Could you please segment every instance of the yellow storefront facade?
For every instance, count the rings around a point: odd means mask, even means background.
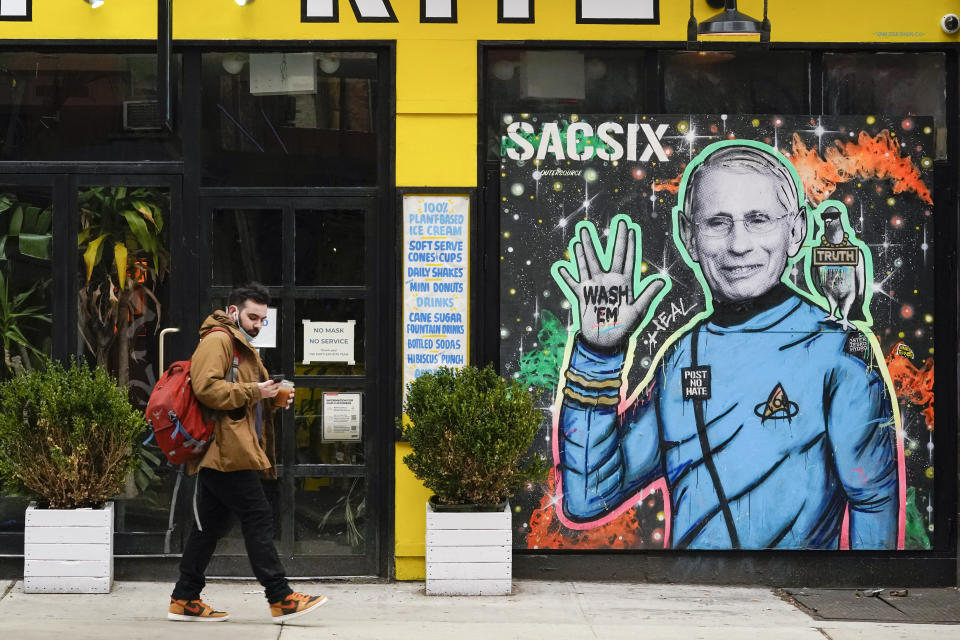
[[[498,362],[503,375],[522,372],[531,359],[511,361],[506,344],[526,322],[509,305],[513,289],[509,278],[534,277],[507,265],[515,247],[505,240],[512,207],[534,198],[530,189],[550,190],[552,180],[517,186],[510,195],[512,170],[502,168],[507,146],[498,143],[510,123],[536,113],[573,114],[568,127],[585,114],[683,114],[663,123],[683,120],[688,128],[698,114],[724,114],[723,119],[710,121],[726,132],[727,114],[770,116],[871,115],[892,117],[899,123],[906,117],[931,117],[918,123],[937,128],[917,158],[918,175],[934,192],[938,221],[952,219],[936,229],[938,246],[928,255],[924,239],[924,263],[910,262],[901,269],[927,270],[918,280],[944,270],[955,274],[957,169],[958,47],[960,36],[945,17],[960,10],[953,0],[931,0],[909,5],[891,0],[868,3],[840,3],[815,0],[799,4],[773,0],[741,0],[737,10],[761,20],[766,10],[770,26],[769,42],[761,42],[761,35],[699,35],[690,29],[692,16],[700,25],[723,10],[702,0],[689,3],[664,0],[522,0],[259,0],[243,3],[227,0],[105,0],[100,7],[83,0],[0,0],[0,65],[14,88],[2,88],[0,99],[9,124],[7,137],[18,136],[0,159],[0,179],[12,189],[38,185],[49,188],[53,205],[71,206],[74,200],[57,200],[58,189],[74,190],[99,183],[97,175],[110,174],[101,184],[134,186],[139,179],[171,194],[171,221],[178,215],[200,220],[182,225],[173,256],[200,253],[190,268],[214,274],[185,290],[207,302],[220,301],[242,268],[233,266],[233,277],[219,277],[216,265],[232,253],[228,244],[205,253],[209,235],[220,228],[243,237],[240,223],[221,220],[221,213],[230,210],[231,221],[242,219],[238,211],[276,211],[276,217],[264,227],[251,227],[254,236],[275,224],[291,235],[263,250],[288,267],[271,282],[269,268],[243,273],[266,281],[278,295],[278,339],[274,346],[277,367],[326,393],[362,393],[364,435],[357,441],[315,436],[307,421],[322,414],[321,408],[303,409],[283,423],[289,442],[281,443],[290,479],[279,482],[278,491],[287,496],[284,508],[294,513],[281,526],[290,556],[307,558],[292,565],[291,574],[313,576],[373,574],[401,580],[423,580],[425,573],[425,503],[430,494],[401,462],[410,447],[397,436],[394,421],[399,411],[404,367],[412,350],[404,302],[408,261],[403,241],[410,222],[403,213],[405,196],[466,196],[470,220],[463,234],[469,248],[467,309],[462,347],[471,363]],[[171,12],[172,97],[174,104],[171,125],[177,149],[154,156],[152,151],[112,160],[108,152],[85,156],[89,145],[72,147],[62,153],[46,153],[20,141],[34,130],[27,124],[16,124],[15,89],[29,69],[28,56],[39,58],[37,69],[44,69],[43,56],[98,55],[127,52],[149,57],[157,54],[158,24],[169,4]],[[635,524],[597,532],[598,542],[583,542],[591,530],[556,516],[556,524],[546,524],[559,498],[553,483],[520,500],[514,520],[517,575],[573,575],[662,578],[670,575],[717,581],[743,581],[745,574],[763,582],[796,570],[803,558],[780,556],[777,551],[742,550],[723,557],[698,555],[699,551],[665,553],[663,539],[671,534],[661,523],[671,512],[659,501],[648,515],[637,515]],[[906,513],[899,547],[902,555],[877,553],[879,568],[865,569],[851,560],[838,560],[845,569],[863,575],[929,576],[928,583],[956,584],[957,534],[956,437],[954,429],[933,430],[932,423],[904,441],[909,452],[911,439],[920,442],[914,453],[906,453],[904,501],[910,489],[918,520]],[[307,212],[332,212],[330,220],[359,210],[365,218],[364,231],[354,239],[367,243],[363,252],[369,280],[303,278],[286,255],[307,256],[311,249],[297,245],[302,222],[316,237],[337,232],[336,224],[307,222]],[[324,77],[345,73],[354,66],[365,69],[334,89],[329,104],[339,101],[337,112],[338,147],[314,176],[305,164],[303,182],[274,175],[267,184],[256,184],[255,147],[260,147],[268,164],[273,156],[266,146],[278,140],[284,154],[310,159],[310,152],[294,150],[295,131],[306,130],[303,137],[322,145],[335,139],[311,132],[324,127],[319,105],[315,115],[302,116],[302,97],[328,86]],[[874,111],[860,112],[856,96],[850,98],[848,110],[827,108],[838,87],[856,74],[883,73],[883,62],[891,56],[921,56],[897,68],[902,75],[920,67],[941,83],[934,90],[937,114],[906,107],[877,103]],[[159,493],[158,521],[170,514],[170,526],[132,519],[129,531],[127,575],[143,575],[155,563],[168,571],[178,546],[161,543],[166,532],[179,537],[189,521],[173,525],[176,497],[187,490],[189,479],[179,480],[174,469],[159,470],[165,489]],[[303,321],[360,321],[368,339],[367,360],[347,363],[340,369],[310,370],[311,361],[301,349]],[[935,391],[945,397],[937,416],[943,425],[955,425],[955,364],[949,363],[956,347],[956,322],[916,302],[908,313],[902,300],[889,312],[904,321],[908,314],[929,314],[923,354],[936,363],[937,379],[949,381]],[[248,73],[267,83],[271,73],[282,75],[281,85],[297,72],[295,57],[306,53],[315,61],[331,53],[341,71],[310,71],[312,84],[303,91],[263,89],[258,95],[288,98],[289,120],[277,117],[271,107],[260,107],[263,117],[226,86]],[[711,82],[684,88],[682,79],[704,71],[689,55],[712,61],[719,55],[737,59],[737,94],[760,93],[782,80],[777,95],[791,93],[794,76],[800,78],[799,103],[795,108],[777,100],[739,103],[728,93],[719,94],[712,109]],[[351,523],[364,522],[354,527],[354,555],[367,559],[353,564],[323,564],[338,542],[313,545],[304,517],[319,531],[335,520],[344,521],[342,536],[350,537]],[[186,355],[200,310],[173,314],[179,323],[161,319],[154,329],[177,326],[181,330],[167,350]],[[231,173],[234,160],[223,160],[227,136],[236,136],[235,148],[249,152],[241,173]],[[693,154],[704,146],[668,141],[673,131],[657,136],[667,154]],[[550,281],[532,287],[544,308],[563,297]],[[891,325],[893,332],[885,338],[878,324],[875,329],[885,353],[896,340],[896,332],[905,331],[907,343],[915,329]],[[922,410],[933,403],[905,389],[899,403]],[[543,326],[525,326],[528,343],[519,342],[519,350],[529,349],[529,341],[544,341]],[[336,153],[347,159],[343,175],[328,181],[323,171],[337,163]],[[53,349],[61,356],[84,348],[76,335]],[[878,284],[873,298],[900,298],[899,292],[890,295],[877,266],[874,275]],[[830,582],[827,557],[814,550],[821,582]],[[821,159],[830,143],[821,133],[807,141],[805,149],[814,149],[819,141]],[[162,132],[152,131],[136,139],[136,143],[162,144]],[[214,65],[226,70],[233,59],[241,67],[240,76],[216,68],[217,78],[206,81]],[[573,72],[574,80],[557,78],[569,63],[588,65]],[[173,274],[169,286],[196,281],[191,273]],[[924,541],[910,547],[911,523],[922,530]],[[226,562],[220,567],[223,574],[243,573],[243,565]],[[53,310],[71,308],[70,293],[63,291]],[[889,198],[922,197],[922,189],[904,190]],[[50,111],[43,122],[54,127],[65,112]],[[916,357],[909,381],[921,375],[924,359]],[[844,76],[837,69],[863,59],[867,61]],[[155,336],[149,338],[146,358],[156,358]],[[624,531],[638,532],[634,546],[623,542]],[[938,311],[956,297],[955,284],[945,300],[936,303]],[[929,463],[912,468],[910,461],[930,453]],[[548,418],[544,427],[544,442],[556,435]],[[158,93],[142,90],[149,99],[164,100],[162,85]],[[16,540],[12,538],[3,553],[16,556]],[[891,386],[910,377],[897,378],[897,368],[888,378]],[[922,173],[919,157],[930,160],[929,173]],[[569,235],[557,241],[559,261]],[[888,82],[901,83],[906,76],[890,73]],[[313,494],[330,490],[330,497],[316,502]],[[212,87],[221,92],[220,97],[207,103]],[[934,324],[938,337],[937,352],[931,347]],[[206,138],[214,128],[220,137],[212,144]],[[558,305],[555,310],[561,324],[568,321]],[[875,173],[860,180],[889,180]],[[652,198],[671,192],[650,188]],[[560,388],[555,375],[545,389]],[[933,450],[948,452],[934,463]],[[915,239],[891,240],[907,247]],[[74,69],[83,69],[83,60],[73,60]],[[182,117],[188,112],[202,112],[202,117]],[[926,478],[911,482],[914,472],[918,478],[929,468]],[[857,210],[854,204],[848,204],[851,220]],[[174,305],[179,293],[163,300]],[[541,444],[545,453],[553,451],[552,444]],[[651,492],[642,494],[637,504],[641,506]],[[202,141],[192,152],[192,137]],[[204,165],[194,171],[188,165],[194,162]],[[257,119],[257,130],[244,117]],[[518,83],[518,90],[503,88],[511,83]],[[910,91],[906,89],[891,87],[891,93]],[[350,501],[365,491],[368,498]],[[570,143],[562,143],[569,159]],[[241,121],[235,131],[229,121]],[[664,266],[652,257],[649,264]],[[73,326],[75,316],[63,321]],[[204,98],[195,92],[202,85]],[[586,216],[575,215],[570,224]],[[681,127],[677,136],[690,131]],[[817,122],[805,126],[813,131]]]

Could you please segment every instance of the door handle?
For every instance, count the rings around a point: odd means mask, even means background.
[[[164,365],[165,359],[164,355],[165,349],[165,343],[164,339],[167,334],[180,332],[180,328],[166,328],[161,331],[159,335],[159,363],[158,378],[166,370]]]

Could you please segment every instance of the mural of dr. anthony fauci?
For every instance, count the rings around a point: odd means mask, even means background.
[[[705,292],[706,312],[690,323],[653,366],[652,384],[632,402],[624,402],[620,391],[631,339],[652,318],[672,283],[663,274],[640,278],[641,228],[624,215],[613,218],[608,238],[601,242],[592,223],[581,223],[570,243],[569,259],[554,264],[553,275],[569,301],[580,326],[562,379],[557,448],[564,520],[572,524],[603,523],[652,482],[663,478],[669,490],[669,546],[676,549],[837,549],[847,533],[851,549],[895,549],[901,539],[902,451],[895,422],[896,398],[887,382],[879,344],[869,329],[870,292],[863,283],[872,279],[871,250],[856,238],[841,202],[829,201],[808,212],[798,174],[788,160],[771,146],[751,141],[721,141],[709,146],[685,168],[673,214],[673,241]],[[804,251],[807,291],[785,275]]]

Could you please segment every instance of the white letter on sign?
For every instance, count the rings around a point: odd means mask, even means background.
[[[600,23],[604,24],[615,23],[650,24],[659,24],[659,0],[577,0],[577,23]]]
[[[313,22],[338,22],[338,0],[304,0],[303,9],[303,20]]]
[[[568,157],[574,160],[584,161],[592,158],[594,150],[593,146],[585,144],[582,155],[577,152],[578,141],[578,134],[582,133],[584,138],[589,138],[593,136],[594,132],[592,126],[587,123],[582,122],[578,122],[569,126],[567,132],[566,148]]]
[[[498,0],[498,22],[503,23],[510,23],[514,22],[523,23],[530,23],[534,22],[534,0]]]
[[[508,130],[508,136],[523,152],[519,152],[513,147],[507,147],[507,153],[508,157],[514,160],[526,161],[533,157],[534,153],[534,145],[524,137],[518,133],[518,130],[533,136],[534,128],[529,122],[514,122],[509,125]]]
[[[457,22],[457,17],[456,0],[423,0],[421,3],[421,22]]]
[[[648,161],[652,153],[655,153],[659,161],[668,161],[668,157],[660,144],[660,140],[667,130],[670,125],[662,124],[657,127],[656,132],[648,123],[641,123],[641,128],[647,138],[648,144],[641,156],[639,161]]]
[[[356,16],[357,22],[397,22],[397,19],[389,0],[350,0],[351,5]]]

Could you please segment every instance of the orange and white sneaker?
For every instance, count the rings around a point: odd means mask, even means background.
[[[328,599],[324,595],[311,596],[303,593],[293,592],[281,601],[270,603],[270,609],[272,617],[272,621],[276,624],[283,624],[288,621],[316,610],[321,606],[327,603]]]
[[[195,622],[193,621],[208,622],[219,622],[229,620],[229,615],[227,612],[217,611],[199,599],[185,600],[176,600],[171,598],[167,616],[169,620]]]

